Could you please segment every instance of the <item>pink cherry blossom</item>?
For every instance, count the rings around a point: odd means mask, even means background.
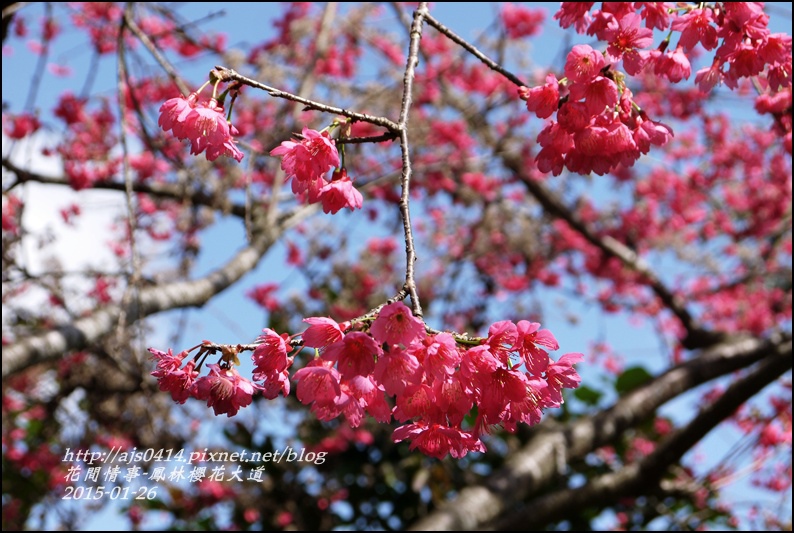
[[[187,98],[181,96],[167,100],[160,106],[160,116],[158,120],[159,126],[165,131],[171,130],[177,138],[182,139],[186,138],[184,127],[184,121],[187,116],[197,104],[198,96],[195,92],[190,94]]]
[[[315,359],[294,373],[294,378],[298,383],[296,394],[299,401],[305,404],[315,403],[321,406],[334,404],[341,395],[340,382],[341,378],[339,372],[333,367],[333,363],[319,359]]]
[[[341,340],[344,336],[343,331],[338,323],[331,319],[326,317],[310,317],[302,320],[310,325],[301,336],[306,347],[323,349],[332,344]]]
[[[623,54],[639,49],[648,48],[653,42],[653,30],[641,27],[642,18],[639,14],[632,12],[623,16],[617,21],[614,20],[608,24],[603,36],[605,40],[609,42],[607,49],[607,60],[611,62],[616,62],[623,58]]]
[[[262,387],[253,383],[239,374],[235,368],[224,368],[217,364],[212,364],[208,366],[210,374],[197,379],[195,383],[196,397],[201,400],[206,400],[207,406],[213,408],[215,415],[225,414],[229,417],[236,415],[240,408],[251,404],[253,393]]]
[[[443,332],[435,335],[426,337],[422,343],[415,342],[409,347],[408,351],[416,356],[423,368],[425,373],[434,379],[444,381],[455,372],[456,367],[461,363],[462,356],[452,335]]]
[[[526,105],[528,110],[535,113],[539,118],[544,119],[550,117],[553,113],[557,111],[560,97],[559,92],[559,82],[554,74],[551,73],[546,76],[546,82],[544,85],[531,88],[521,87],[517,90],[521,99],[526,101]]]
[[[302,183],[308,183],[321,178],[327,171],[340,165],[339,155],[335,143],[330,137],[328,132],[319,132],[310,128],[304,127],[302,131],[302,138],[301,142],[285,141],[279,146],[270,151],[270,155],[282,157],[281,167],[288,176]]]
[[[420,364],[415,356],[404,351],[399,350],[386,353],[378,359],[374,371],[374,376],[378,383],[382,384],[386,393],[391,396],[400,395],[408,384],[417,383],[421,380]]]
[[[691,73],[691,68],[690,63],[682,48],[678,47],[675,51],[661,55],[655,60],[654,73],[658,75],[663,75],[668,78],[670,82],[677,83],[684,79],[688,79]]]
[[[342,340],[328,346],[323,353],[323,359],[337,362],[338,370],[341,376],[345,378],[350,378],[357,375],[367,376],[374,370],[376,360],[382,351],[376,342],[366,333],[356,331],[346,334]]]
[[[455,458],[462,458],[469,452],[484,451],[485,447],[479,439],[467,432],[440,424],[430,424],[416,423],[399,427],[394,432],[392,438],[396,443],[407,439],[411,441],[410,450],[418,449],[426,455],[440,459],[450,455]]]
[[[564,69],[566,77],[572,82],[587,83],[594,79],[605,65],[605,60],[601,53],[595,50],[588,45],[577,45],[572,48],[568,55]]]
[[[510,3],[505,3],[502,9],[501,16],[509,37],[513,39],[534,35],[538,33],[545,18],[545,11],[541,9],[530,9]]]
[[[223,112],[223,108],[218,106],[216,100],[212,99],[205,105],[201,103],[190,110],[184,118],[183,129],[185,138],[191,141],[191,153],[197,155],[210,146],[216,146],[223,145],[231,136],[230,129]]]
[[[260,344],[257,346],[252,355],[252,359],[255,365],[253,376],[255,381],[260,381],[283,372],[291,366],[292,360],[288,355],[289,350],[286,341],[284,337],[279,335],[274,331],[269,329],[264,329],[264,334],[260,336],[257,340]]]
[[[695,8],[672,21],[671,29],[682,33],[678,44],[688,51],[695,47],[698,43],[702,44],[705,49],[710,50],[715,49],[718,43],[717,28],[712,25],[713,21],[713,10]]]
[[[415,340],[423,338],[426,336],[424,322],[412,314],[410,309],[403,303],[398,301],[387,305],[381,309],[371,327],[370,332],[376,341],[380,344],[399,345],[408,346]]]
[[[333,177],[331,182],[324,185],[320,190],[318,195],[319,199],[322,203],[324,213],[328,213],[335,214],[345,207],[351,211],[355,209],[360,209],[363,204],[363,198],[360,192],[354,188],[352,182],[348,176],[344,168],[339,171],[334,172]]]
[[[158,359],[157,369],[150,374],[158,379],[158,385],[161,391],[170,392],[173,400],[178,403],[184,404],[191,395],[194,383],[199,374],[195,369],[195,361],[190,361],[184,368],[180,368],[183,360],[188,352],[182,352],[174,356],[170,348],[167,353],[151,348],[149,350],[153,355],[152,359]]]
[[[516,342],[516,348],[519,354],[522,358],[528,371],[535,376],[539,376],[546,371],[549,361],[549,356],[545,350],[553,351],[559,349],[559,344],[551,332],[541,328],[539,323],[522,320],[517,323],[518,338]]]
[[[580,353],[569,353],[562,356],[557,362],[553,362],[548,365],[547,372],[548,391],[554,406],[558,406],[564,402],[561,393],[562,388],[577,388],[582,379],[573,367],[573,365],[583,360],[584,356]]]

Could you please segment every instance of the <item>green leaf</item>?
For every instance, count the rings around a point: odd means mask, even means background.
[[[589,387],[585,386],[581,386],[574,390],[574,396],[579,400],[590,406],[596,406],[602,397],[603,393]]]
[[[616,391],[620,394],[625,394],[637,388],[652,379],[652,375],[643,367],[633,367],[624,371],[617,379],[615,385]]]

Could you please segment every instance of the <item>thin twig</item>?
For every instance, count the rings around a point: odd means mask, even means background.
[[[138,38],[149,51],[155,59],[172,80],[176,84],[183,96],[187,96],[191,92],[187,85],[173,66],[160,52],[148,36],[140,29],[130,16],[126,22],[127,26],[132,33]]]
[[[406,275],[403,289],[410,295],[413,314],[421,318],[423,313],[416,287],[414,276],[414,264],[416,260],[416,253],[413,240],[409,203],[411,174],[412,174],[407,127],[408,120],[412,99],[412,90],[416,67],[418,63],[419,45],[425,16],[429,16],[426,2],[422,2],[414,13],[413,23],[410,32],[410,40],[408,57],[403,82],[404,88],[399,121],[400,133],[400,143],[402,159],[401,197],[399,203],[403,224],[406,252]]]
[[[489,58],[475,47],[449,29],[438,21],[428,13],[425,17],[426,22],[441,33],[473,55],[490,68],[500,74],[519,87],[526,86],[526,83],[500,65]]]
[[[367,122],[387,129],[394,132],[400,131],[400,126],[394,122],[384,117],[378,117],[362,113],[359,113],[314,101],[297,95],[274,88],[247,77],[241,75],[234,70],[221,66],[216,66],[214,73],[223,82],[236,81],[248,86],[266,91],[273,97],[286,99],[292,101],[305,105],[307,108],[347,117],[357,121]]]

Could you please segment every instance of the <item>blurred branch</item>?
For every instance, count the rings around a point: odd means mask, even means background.
[[[752,371],[729,386],[717,401],[702,408],[690,422],[670,435],[651,453],[640,461],[626,466],[617,472],[606,474],[591,480],[582,487],[557,491],[532,500],[519,512],[511,512],[494,526],[496,530],[531,530],[541,528],[547,524],[562,520],[571,513],[571,509],[602,508],[621,498],[652,494],[659,486],[662,479],[687,451],[693,447],[711,431],[734,413],[740,406],[792,368],[792,346],[790,340],[769,351]]]
[[[792,357],[792,338],[778,335],[771,339],[739,338],[729,340],[704,350],[698,357],[672,368],[646,384],[627,394],[611,407],[591,417],[584,418],[562,425],[546,420],[538,426],[539,434],[525,446],[511,455],[503,467],[492,474],[480,485],[467,487],[438,509],[412,526],[412,530],[469,530],[481,528],[511,511],[517,503],[527,500],[558,475],[557,465],[583,458],[592,451],[615,440],[626,430],[650,418],[663,404],[696,387],[711,380],[749,366],[763,359],[777,362]]]
[[[134,18],[129,10],[125,10],[123,19],[125,24],[136,37],[152,55],[172,80],[176,84],[183,96],[187,96],[191,92],[187,85],[173,66],[165,57],[158,48],[146,34],[140,28],[135,21]]]
[[[245,214],[245,205],[232,203],[226,197],[208,194],[202,191],[189,192],[184,186],[168,183],[149,183],[133,182],[131,187],[134,192],[143,193],[162,198],[180,201],[188,201],[195,205],[201,205],[243,218]],[[67,178],[44,176],[21,168],[7,159],[2,159],[2,167],[18,176],[17,181],[8,188],[27,182],[33,182],[71,187]],[[92,184],[92,189],[125,191],[126,187],[125,183],[102,181]]]
[[[241,250],[224,265],[206,276],[197,280],[181,281],[146,288],[141,290],[137,299],[131,302],[124,308],[118,305],[111,305],[100,309],[91,315],[73,322],[56,325],[49,331],[17,340],[3,348],[2,369],[3,380],[33,365],[62,358],[68,352],[84,348],[98,341],[113,330],[123,312],[126,316],[124,323],[128,325],[148,316],[168,310],[202,306],[256,267],[259,261],[285,230],[293,226],[315,211],[313,206],[299,209],[283,219],[274,227],[260,227],[255,231],[252,243]]]
[[[641,276],[654,293],[680,321],[687,333],[681,344],[688,349],[695,349],[709,346],[722,339],[723,334],[706,330],[697,323],[688,310],[682,297],[673,293],[655,274],[647,263],[632,249],[610,236],[599,236],[581,220],[544,184],[527,175],[520,157],[516,154],[503,153],[502,158],[507,168],[514,172],[520,180],[548,213],[565,221],[589,242],[601,250],[605,255],[617,258],[627,267]]]

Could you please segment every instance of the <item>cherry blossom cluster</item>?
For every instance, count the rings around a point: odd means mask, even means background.
[[[716,49],[712,64],[697,71],[695,80],[701,91],[707,92],[720,82],[735,89],[740,79],[764,75],[760,85],[774,92],[791,85],[791,37],[784,34],[771,34],[767,26],[768,20],[761,3],[741,2],[684,5],[659,2],[653,3],[609,2],[590,14],[593,2],[563,2],[555,17],[563,28],[574,26],[579,33],[587,33],[606,43],[605,51],[598,51],[587,45],[575,45],[567,57],[563,80],[550,73],[542,86],[519,88],[519,97],[526,101],[528,110],[545,119],[557,115],[539,134],[538,141],[542,147],[536,158],[539,170],[559,175],[563,168],[582,174],[593,172],[602,175],[615,169],[619,164],[630,166],[653,145],[662,146],[672,137],[672,131],[665,125],[648,119],[635,102],[617,65],[621,61],[626,73],[634,77],[647,71],[674,84],[691,76],[691,60],[698,44],[708,51]],[[651,49],[654,28],[670,32],[656,49]],[[680,33],[676,47],[669,47],[675,32]]]
[[[160,390],[170,392],[174,400],[183,404],[190,396],[206,402],[216,413],[231,416],[250,403],[257,390],[270,400],[291,391],[289,371],[294,362],[296,343],[315,350],[315,357],[293,374],[298,400],[307,405],[319,420],[328,421],[343,415],[352,427],[358,427],[367,415],[384,424],[395,419],[403,424],[393,432],[393,441],[411,441],[410,448],[440,459],[448,455],[459,458],[473,451],[485,451],[481,437],[497,425],[514,432],[519,422],[531,425],[540,421],[544,409],[558,407],[563,403],[562,388],[576,388],[581,380],[573,365],[582,360],[582,353],[567,353],[554,362],[547,352],[560,348],[553,334],[531,321],[502,321],[492,324],[486,338],[474,339],[444,332],[428,333],[422,320],[414,316],[405,304],[397,302],[384,306],[373,320],[339,323],[325,317],[306,318],[307,327],[298,343],[290,337],[265,328],[253,351],[253,381],[243,377],[236,371],[237,349],[225,345],[220,363],[208,365],[210,373],[199,378],[200,356],[208,354],[207,345],[183,367],[188,350],[176,355],[149,348],[158,364],[152,375],[158,378]]]
[[[291,180],[292,191],[309,203],[321,203],[324,212],[334,214],[344,208],[351,210],[360,209],[363,204],[363,197],[354,187],[344,166],[340,166],[340,155],[335,142],[327,130],[322,132],[304,127],[299,141],[284,141],[269,153],[274,156],[282,156],[281,167]],[[329,182],[325,177],[329,169],[335,169]],[[336,121],[329,129],[337,126]]]
[[[635,104],[631,91],[625,86],[619,73],[610,71],[603,54],[586,45],[576,45],[569,54],[566,61],[564,82],[558,81],[554,73],[547,76],[545,85],[533,88],[519,87],[519,96],[527,102],[527,108],[541,118],[548,118],[557,112],[557,121],[551,120],[539,134],[538,141],[542,148],[536,157],[539,170],[559,175],[564,167],[581,174],[595,173],[602,176],[620,165],[631,166],[641,155],[649,152],[651,145],[662,146],[672,138],[672,130],[665,125],[651,120]]]
[[[191,154],[196,155],[205,152],[207,160],[214,161],[221,155],[232,157],[239,162],[243,159],[244,155],[237,147],[233,136],[238,134],[237,130],[227,119],[224,113],[224,109],[213,96],[208,102],[199,101],[199,94],[195,91],[186,98],[182,96],[169,99],[161,105],[158,124],[166,131],[171,130],[176,137],[181,140],[189,140],[191,144]]]

